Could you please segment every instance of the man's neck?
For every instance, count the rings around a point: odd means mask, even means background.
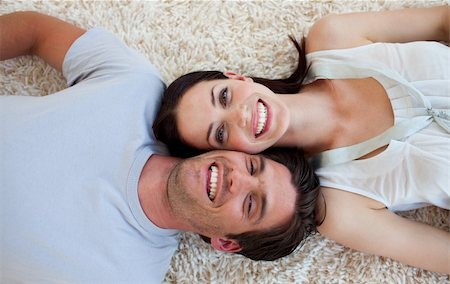
[[[145,214],[150,221],[157,226],[164,229],[178,229],[178,227],[175,219],[171,212],[168,199],[168,180],[171,170],[176,166],[180,159],[172,157],[153,154],[148,160],[143,168],[138,184],[138,195],[140,204]]]

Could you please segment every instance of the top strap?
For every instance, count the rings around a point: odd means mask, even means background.
[[[321,153],[314,158],[314,164],[320,167],[323,167],[343,163],[357,159],[377,149],[390,143],[391,140],[400,140],[409,136],[424,128],[430,124],[433,119],[428,116],[420,116],[412,119],[403,121],[385,131],[379,135],[360,143],[349,146],[328,150]]]
[[[315,62],[311,71],[315,79],[323,78],[334,79],[349,79],[373,77],[380,80],[387,79],[392,83],[399,83],[406,87],[411,95],[424,105],[427,110],[428,115],[405,120],[396,124],[381,134],[370,139],[357,144],[325,151],[312,158],[312,163],[318,167],[324,167],[347,162],[357,159],[377,149],[390,143],[391,140],[401,140],[417,132],[427,126],[434,120],[450,134],[450,121],[448,115],[445,111],[435,111],[426,97],[422,95],[420,91],[413,86],[404,78],[392,70],[388,69],[381,71],[379,67],[373,66],[362,67],[351,63],[342,64],[330,59],[321,58],[319,62]]]

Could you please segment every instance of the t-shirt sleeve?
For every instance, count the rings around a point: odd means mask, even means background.
[[[68,86],[75,85],[81,81],[104,76],[118,75],[126,73],[148,73],[161,79],[158,71],[145,57],[126,45],[125,43],[112,33],[103,28],[95,28],[88,31],[75,41],[69,49],[64,59],[63,66],[63,74],[67,81]]]

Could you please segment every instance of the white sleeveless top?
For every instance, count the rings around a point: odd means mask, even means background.
[[[430,205],[435,205],[443,208],[450,209],[450,99],[450,48],[442,44],[434,42],[414,42],[405,44],[377,43],[354,48],[313,52],[306,56],[311,67],[307,82],[323,78],[336,79],[372,77],[383,85],[392,105],[395,119],[395,126],[382,135],[360,145],[340,148],[326,152],[323,156],[323,166],[317,170],[322,186],[339,189],[359,194],[381,202],[393,211],[409,210]],[[389,143],[386,150],[370,159],[354,160],[368,152]]]

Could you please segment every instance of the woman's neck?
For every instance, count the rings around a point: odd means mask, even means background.
[[[288,128],[284,135],[275,145],[284,147],[291,146],[302,148],[308,156],[330,149],[341,128],[339,110],[336,103],[337,98],[332,83],[328,80],[318,80],[310,84],[305,85],[299,93],[295,95],[280,95],[282,100],[285,102],[290,112],[290,123]]]

